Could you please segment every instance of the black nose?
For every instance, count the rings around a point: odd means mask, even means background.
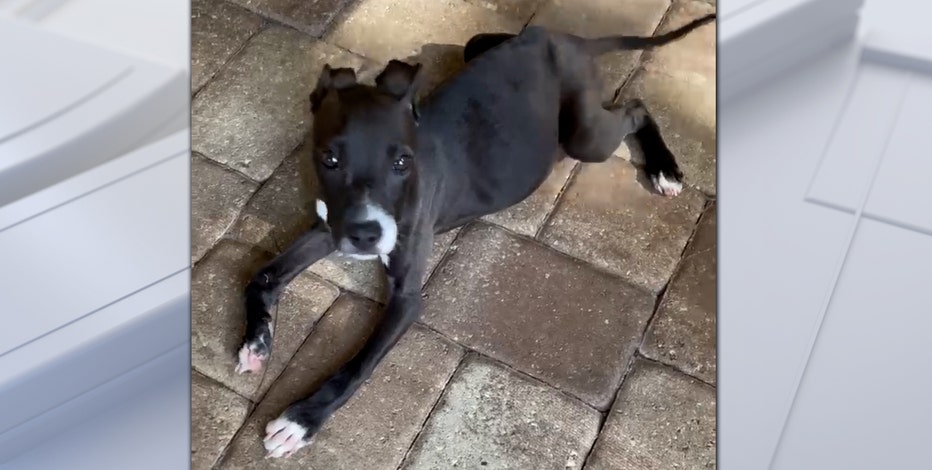
[[[345,231],[346,235],[355,247],[362,251],[369,251],[377,244],[382,234],[381,227],[378,222],[374,221],[365,221],[347,224]]]

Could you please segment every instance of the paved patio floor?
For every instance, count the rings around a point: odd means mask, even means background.
[[[605,99],[642,98],[661,123],[663,134],[684,168],[688,187],[678,198],[664,198],[644,187],[623,146],[608,163],[585,165],[566,160],[534,195],[517,206],[438,238],[424,290],[425,307],[422,319],[393,350],[358,394],[328,422],[313,444],[289,459],[265,460],[261,441],[265,423],[311,390],[357,350],[377,320],[384,290],[378,264],[331,257],[314,265],[288,288],[277,309],[276,348],[265,375],[234,376],[234,356],[243,328],[242,288],[258,267],[285,248],[313,220],[300,166],[312,118],[306,101],[323,64],[355,67],[370,80],[391,57],[424,62],[431,87],[461,67],[462,44],[478,32],[515,31],[531,23],[588,36],[659,33],[715,10],[715,1],[683,0],[194,0],[192,8],[192,203],[193,219],[192,456],[194,469],[317,469],[321,470],[438,469],[707,469],[715,467],[715,245],[715,25],[704,26],[680,41],[649,53],[625,52],[600,57]]]

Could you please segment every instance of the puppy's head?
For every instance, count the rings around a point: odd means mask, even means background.
[[[355,71],[348,68],[335,68],[325,65],[315,88],[310,97],[311,109],[314,115],[312,156],[320,184],[322,201],[318,201],[318,212],[330,226],[339,251],[360,258],[370,258],[390,254],[397,241],[399,220],[406,202],[415,200],[417,187],[416,140],[417,115],[414,100],[420,64],[410,65],[393,59],[377,77],[375,87],[357,83]]]

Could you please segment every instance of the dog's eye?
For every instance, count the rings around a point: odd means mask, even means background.
[[[393,170],[397,172],[402,172],[408,169],[410,157],[409,155],[401,155],[396,157],[393,163]]]
[[[334,153],[330,151],[327,151],[322,154],[321,163],[325,168],[330,169],[336,169],[339,165],[339,160]]]

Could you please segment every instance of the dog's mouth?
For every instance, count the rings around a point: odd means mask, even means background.
[[[354,245],[349,239],[344,237],[339,240],[337,244],[338,250],[341,255],[347,256],[352,258],[365,260],[378,258],[382,254],[375,250],[361,250]]]

